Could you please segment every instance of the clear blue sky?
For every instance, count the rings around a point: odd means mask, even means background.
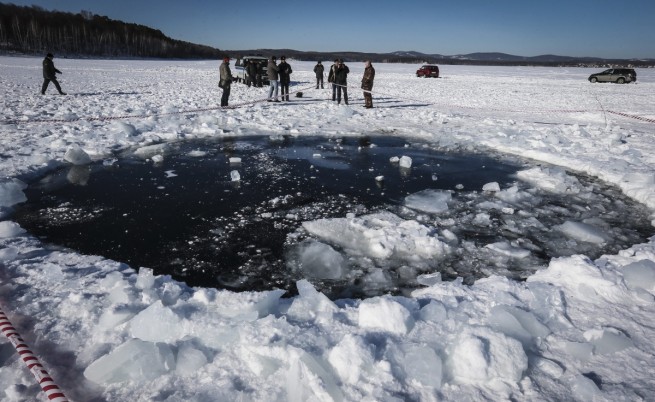
[[[306,51],[353,51],[382,53],[400,50],[409,50],[450,55],[478,52],[500,52],[523,56],[554,54],[566,56],[588,56],[614,58],[655,58],[655,0],[556,0],[544,1],[522,0],[464,0],[452,1],[430,0],[376,0],[331,0],[327,1],[295,0],[271,1],[267,0],[81,0],[1,0],[19,5],[37,5],[49,10],[75,12],[85,10],[114,19],[146,25],[160,30],[169,37],[228,50],[265,48],[287,48]]]

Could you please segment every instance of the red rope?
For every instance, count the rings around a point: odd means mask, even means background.
[[[3,311],[0,308],[0,329],[4,335],[8,338],[18,353],[20,358],[28,368],[50,401],[63,402],[68,402],[68,400],[62,391],[54,382],[48,373],[11,323]]]

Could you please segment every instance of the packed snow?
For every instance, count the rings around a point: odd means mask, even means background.
[[[349,249],[349,255],[373,259],[395,258],[411,269],[417,257],[446,254],[455,236],[443,230],[441,239],[431,236],[419,220],[421,211],[440,213],[450,206],[449,193],[415,194],[405,198],[406,208],[420,212],[411,220],[382,213],[297,223],[316,235],[298,250],[307,277],[297,283],[298,295],[287,299],[282,290],[240,293],[188,286],[150,270],[46,244],[11,221],[11,207],[25,201],[24,184],[59,166],[112,160],[118,152],[131,149],[152,159],[169,143],[196,138],[251,135],[303,135],[350,136],[381,134],[429,140],[448,149],[493,150],[559,166],[525,171],[523,179],[549,191],[564,193],[581,189],[563,169],[593,176],[619,187],[628,196],[655,210],[655,70],[639,69],[637,84],[591,84],[585,79],[595,69],[575,68],[442,66],[442,79],[416,79],[416,65],[377,64],[372,109],[364,109],[359,86],[364,63],[350,63],[350,106],[328,102],[328,90],[314,90],[313,63],[292,61],[294,89],[302,89],[303,97],[279,105],[260,101],[268,91],[234,84],[230,101],[237,109],[218,110],[218,61],[135,61],[55,59],[66,96],[40,95],[41,58],[0,57],[3,98],[0,128],[0,217],[0,306],[71,401],[401,401],[567,400],[624,401],[651,400],[655,385],[655,326],[655,239],[594,260],[584,255],[555,258],[521,283],[495,274],[466,285],[462,280],[442,281],[439,273],[419,276],[422,287],[410,295],[332,300],[316,290],[312,280],[340,276],[345,257],[335,249]],[[8,340],[0,339],[0,395],[5,401],[47,400]],[[608,232],[593,222],[570,221],[550,230],[569,241],[600,242]],[[521,200],[531,196],[516,187],[503,188],[490,183],[479,190],[493,194],[504,214],[522,213]],[[521,259],[527,251],[518,244],[495,243],[486,246],[493,252]],[[482,208],[471,219],[472,224],[488,222],[490,215]],[[412,169],[412,160],[396,161],[406,169]]]

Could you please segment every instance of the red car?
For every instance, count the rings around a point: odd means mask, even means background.
[[[416,76],[419,77],[433,77],[438,78],[439,76],[439,69],[437,65],[424,65],[416,71]]]

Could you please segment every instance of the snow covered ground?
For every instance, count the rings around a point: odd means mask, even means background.
[[[494,275],[468,286],[459,281],[443,282],[436,276],[421,279],[426,286],[408,297],[384,296],[361,300],[330,301],[305,280],[298,282],[299,297],[283,298],[282,291],[240,293],[192,287],[103,257],[82,255],[40,242],[9,220],[12,205],[24,201],[23,184],[60,165],[112,158],[116,152],[128,149],[152,151],[151,145],[194,138],[256,134],[350,136],[381,134],[429,140],[447,149],[489,149],[549,163],[597,177],[619,187],[628,196],[655,210],[655,70],[639,69],[636,85],[590,84],[585,78],[597,70],[576,68],[442,66],[442,79],[417,79],[414,65],[375,65],[374,109],[365,110],[359,86],[364,64],[350,64],[350,107],[327,102],[328,90],[314,90],[313,63],[291,61],[296,88],[304,95],[285,105],[254,101],[266,98],[267,91],[234,84],[230,104],[252,103],[231,110],[218,110],[218,62],[55,60],[66,96],[40,95],[40,58],[0,58],[2,101],[0,134],[0,258],[0,306],[71,401],[208,401],[227,400],[258,401],[541,400],[618,401],[652,400],[655,389],[655,326],[655,239],[594,261],[583,255],[558,258],[521,283]],[[326,235],[324,241],[339,246],[339,226],[370,240],[359,251],[377,255],[400,250],[415,236],[414,250],[430,254],[448,233],[429,238],[421,222],[386,215],[340,218],[327,222],[305,222],[304,227]],[[0,396],[6,401],[47,400],[8,340],[0,339]],[[570,177],[555,169],[542,169],[524,176],[555,192],[566,192]],[[603,236],[579,221],[558,229],[573,241],[601,242]],[[510,256],[520,254],[510,243],[491,247]],[[507,197],[498,202],[510,202],[515,193],[490,187]],[[325,258],[339,258],[328,251]]]

